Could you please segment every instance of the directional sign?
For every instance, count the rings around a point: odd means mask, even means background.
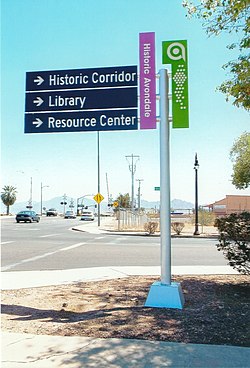
[[[26,91],[51,90],[62,90],[89,88],[100,88],[132,86],[137,86],[137,66],[122,66],[118,67],[95,68],[85,69],[58,70],[50,71],[44,71],[28,72],[26,75]]]
[[[25,133],[54,133],[63,132],[96,131],[121,130],[135,130],[138,128],[137,117],[137,110],[133,109],[128,109],[124,110],[115,110],[93,111],[71,112],[64,112],[38,113],[26,114],[25,119]]]
[[[74,111],[94,109],[118,108],[128,108],[137,107],[137,87],[125,88],[113,88],[102,90],[104,89],[80,90],[58,91],[27,93],[26,96],[26,112],[47,111]]]
[[[103,194],[98,193],[92,198],[99,204],[104,198],[102,195]]]
[[[25,133],[44,133],[89,131],[110,130],[134,130],[138,129],[137,109],[138,104],[137,97],[137,66],[126,66],[124,67],[116,67],[53,71],[28,72],[26,78],[25,124]]]
[[[154,187],[155,192],[156,191],[160,191],[160,187]]]

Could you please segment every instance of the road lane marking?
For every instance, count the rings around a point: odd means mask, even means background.
[[[57,236],[62,234],[49,234],[47,235],[38,236],[41,238],[44,238],[56,236]]]
[[[18,227],[11,229],[14,231],[39,231],[42,229],[36,228],[20,228],[18,225]]]
[[[16,241],[4,241],[6,242],[1,242],[1,245],[10,244],[10,243],[14,243]]]
[[[87,244],[85,242],[83,243],[79,243],[66,247],[61,249],[60,251],[64,251],[76,248],[82,245]]]
[[[52,252],[48,252],[41,255],[29,258],[21,261],[14,264],[9,265],[1,268],[2,271],[6,271],[22,264],[35,261],[39,259],[41,259],[60,252],[65,251],[79,247],[86,244],[86,242],[82,242],[82,243],[73,244],[73,245],[63,248],[57,250]]]

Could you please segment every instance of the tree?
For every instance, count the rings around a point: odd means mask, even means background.
[[[183,0],[183,6],[187,9],[189,16],[196,16],[197,18],[202,20],[202,25],[206,30],[209,35],[218,35],[224,31],[229,33],[234,32],[239,34],[240,42],[228,45],[228,49],[234,49],[238,47],[239,53],[238,59],[229,62],[222,67],[228,71],[232,78],[222,83],[218,88],[222,93],[226,94],[226,99],[233,98],[233,104],[238,107],[242,107],[248,111],[250,108],[250,59],[248,50],[250,45],[250,18],[249,16],[250,0],[213,0],[193,1]]]
[[[127,193],[123,195],[120,193],[116,200],[117,201],[118,201],[120,207],[123,208],[130,208],[130,197],[128,193]]]
[[[247,188],[250,184],[250,133],[245,132],[236,140],[230,152],[231,160],[234,162],[233,167],[233,172],[232,176],[233,180],[232,182],[234,186],[238,189],[243,189]]]
[[[16,196],[17,192],[15,187],[7,185],[2,188],[3,190],[2,194],[1,192],[1,197],[2,201],[7,208],[7,210],[6,214],[9,215],[9,207],[14,204],[16,200]]]

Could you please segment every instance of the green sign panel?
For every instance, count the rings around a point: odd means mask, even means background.
[[[156,191],[160,191],[160,187],[154,187],[155,192]]]
[[[163,64],[171,64],[172,68],[172,108],[173,128],[188,128],[189,126],[188,89],[188,77],[187,40],[182,40],[180,41],[164,41],[162,44],[163,60]]]

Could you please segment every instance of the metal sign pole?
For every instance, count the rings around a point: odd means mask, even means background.
[[[160,116],[161,120],[160,125],[160,173],[161,205],[160,212],[161,234],[161,281],[157,281],[153,283],[150,289],[145,305],[149,307],[172,308],[182,309],[184,304],[184,297],[179,283],[175,282],[171,282],[171,225],[170,202],[170,141],[169,112],[168,92],[169,88],[167,70],[163,69],[160,72]]]
[[[98,193],[100,193],[100,143],[99,130],[97,133],[97,164],[98,176],[97,174],[98,178]],[[98,204],[98,228],[100,225],[100,201]]]
[[[160,125],[160,189],[161,187],[160,196],[160,201],[161,205],[160,212],[161,240],[161,283],[164,285],[171,285],[171,224],[170,207],[171,209],[170,200],[170,140],[169,117],[169,102],[168,98],[169,86],[168,74],[166,69],[160,69],[160,116],[161,120]]]

